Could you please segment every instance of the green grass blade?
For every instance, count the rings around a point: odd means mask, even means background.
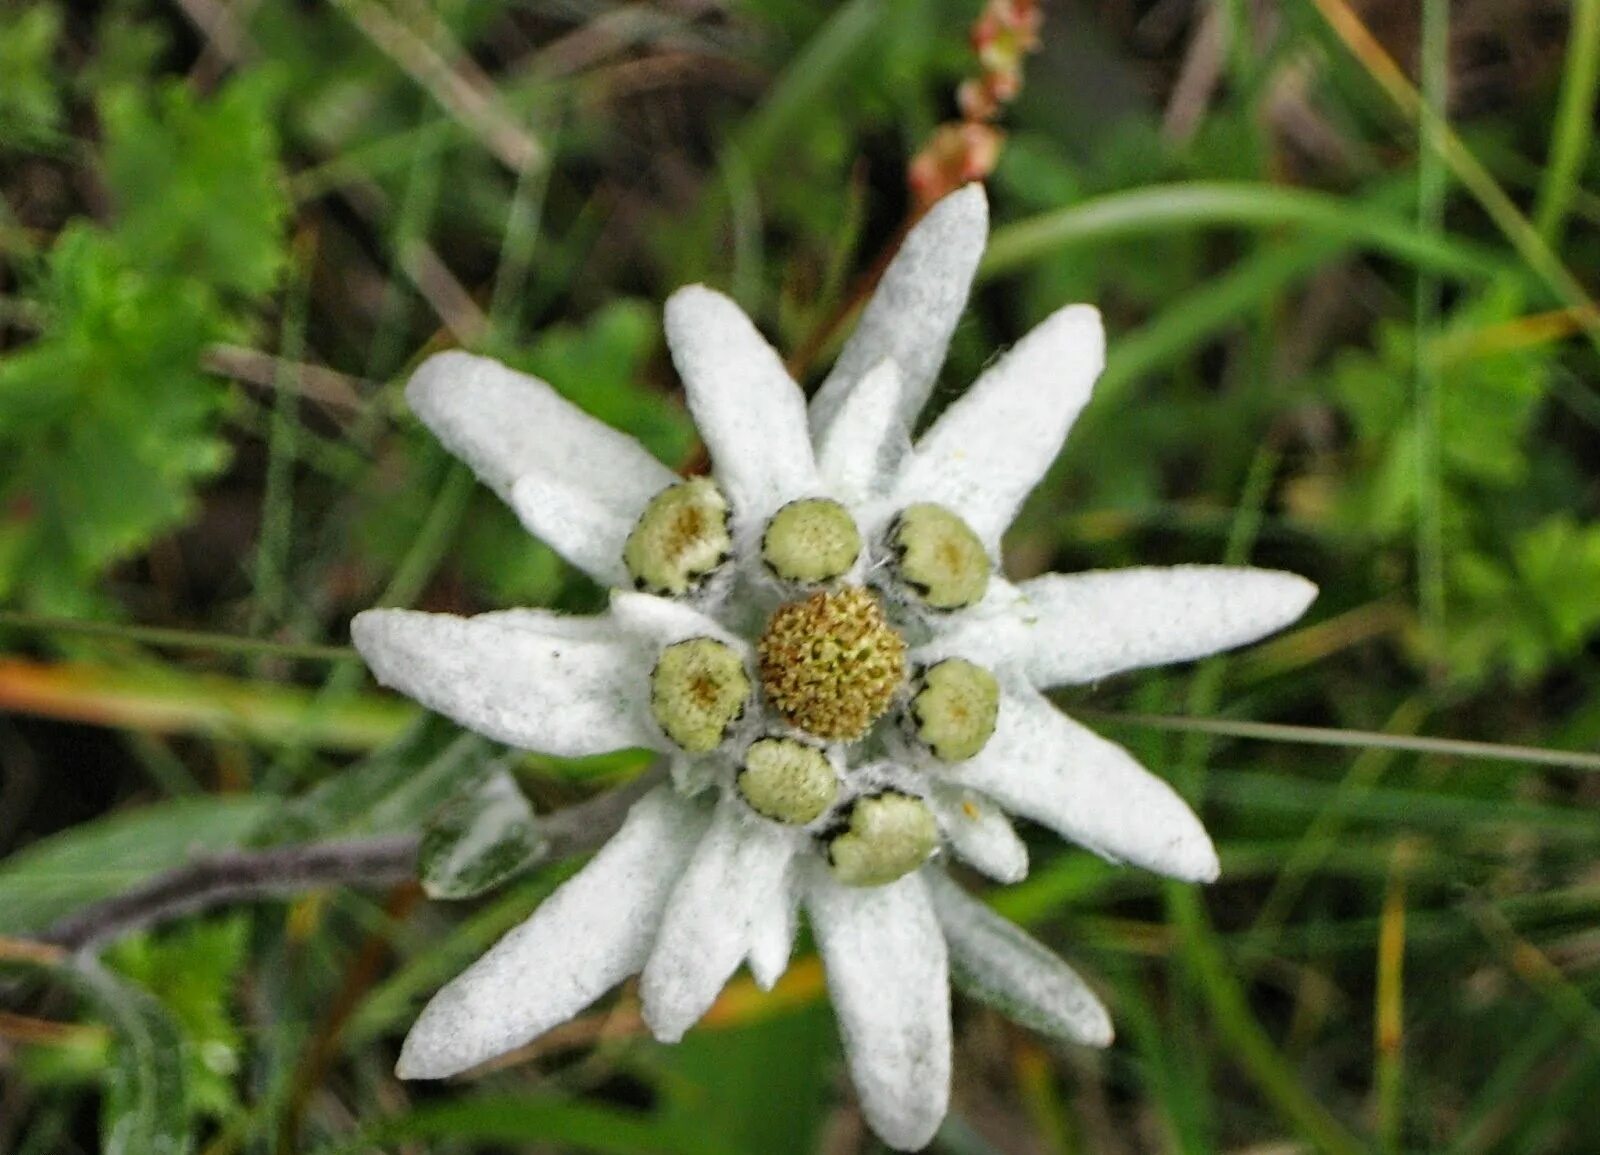
[[[979,273],[984,278],[1011,272],[1075,246],[1138,236],[1222,226],[1264,230],[1295,226],[1319,237],[1381,252],[1403,261],[1459,277],[1474,278],[1506,274],[1508,266],[1501,257],[1475,243],[1447,237],[1434,238],[1419,236],[1412,222],[1366,205],[1323,193],[1264,184],[1197,181],[1156,186],[1102,196],[995,229]]]
[[[1585,162],[1595,133],[1593,120],[1597,93],[1600,89],[1600,0],[1573,0],[1565,63],[1550,156],[1539,186],[1533,224],[1543,240],[1554,246],[1559,244],[1563,222],[1579,189]]]

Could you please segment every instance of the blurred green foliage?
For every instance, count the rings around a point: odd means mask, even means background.
[[[25,7],[17,6],[0,14],[0,74],[8,78],[0,93],[0,146],[9,151],[47,148],[60,142],[61,107],[57,79],[52,59],[60,37],[62,12],[49,6]]]
[[[287,210],[277,156],[274,83],[259,77],[237,83],[204,104],[180,86],[118,88],[102,94],[103,178],[112,203],[109,227],[78,221],[65,228],[36,262],[34,302],[45,323],[41,336],[0,360],[0,443],[9,465],[0,487],[0,595],[47,613],[85,612],[104,571],[194,514],[194,487],[226,466],[230,449],[220,430],[229,393],[201,367],[205,350],[214,342],[248,336],[248,318],[282,273]]]
[[[442,723],[375,714],[358,663],[294,645],[344,642],[349,615],[378,601],[465,612],[525,603],[588,611],[604,596],[517,525],[405,412],[399,387],[426,352],[461,344],[527,369],[680,469],[699,453],[662,345],[658,305],[679,284],[701,279],[733,293],[814,384],[837,348],[856,288],[904,223],[906,162],[952,109],[979,0],[737,0],[733,3],[111,4],[92,14],[54,0],[0,10],[0,607],[188,630],[191,648],[3,621],[7,650],[48,670],[1,661],[0,936],[10,942],[207,850],[430,830],[425,880],[460,905],[342,891],[183,920],[109,948],[98,968],[7,962],[2,999],[42,1037],[0,1019],[0,1150],[161,1152],[560,1151],[771,1153],[866,1151],[819,989],[745,1005],[671,1049],[640,1040],[625,997],[525,1064],[437,1090],[392,1080],[395,1044],[421,1002],[550,892],[567,867],[514,870],[528,846],[506,773],[541,813],[640,771],[639,756],[516,760]],[[1600,742],[1600,558],[1595,313],[1548,289],[1498,200],[1453,174],[1324,16],[1340,3],[1084,3],[1053,3],[989,193],[1006,260],[983,275],[936,396],[947,402],[1003,347],[1065,301],[1096,301],[1112,334],[1107,374],[1057,466],[1007,541],[1013,572],[1243,559],[1307,572],[1324,592],[1306,627],[1237,657],[1085,687],[1066,703],[1586,750]],[[1583,1153],[1600,1127],[1596,775],[1423,753],[1177,738],[1111,718],[1105,728],[1195,796],[1222,852],[1226,884],[1201,898],[1036,838],[1031,877],[993,901],[1067,956],[1106,994],[1123,1037],[1104,1056],[1049,1048],[975,1004],[959,1003],[957,1109],[935,1148],[951,1153],[1257,1149]],[[1490,181],[1590,294],[1600,290],[1600,168],[1592,138],[1600,1],[1424,0],[1430,21],[1448,15],[1449,120]],[[1424,49],[1418,6],[1362,4],[1375,36],[1413,77]],[[1379,971],[1379,939],[1404,931],[1401,1048],[1377,1048],[1371,1024],[1396,975]],[[522,172],[462,105],[462,85],[536,142],[546,160]],[[207,651],[206,632],[267,637],[291,647]],[[452,860],[463,833],[488,831],[495,856]],[[352,758],[350,734],[394,741]],[[1444,182],[1437,214],[1417,190]]]

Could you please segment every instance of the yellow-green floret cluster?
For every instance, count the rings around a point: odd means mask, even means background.
[[[623,561],[637,589],[660,595],[682,595],[689,592],[731,556],[732,542],[729,530],[729,505],[719,488],[707,478],[692,478],[660,492],[650,501],[624,545]]]
[[[861,552],[862,541],[854,520],[842,505],[829,499],[803,499],[786,504],[772,518],[762,539],[762,559],[777,577],[796,583],[811,584],[832,580],[845,574],[854,564]]]
[[[951,510],[933,503],[916,503],[905,508],[890,529],[888,540],[898,578],[933,610],[956,610],[977,604],[987,589],[992,566],[981,540],[966,522]]]
[[[826,839],[826,858],[836,878],[850,886],[883,886],[920,867],[938,847],[939,832],[935,816],[922,800],[891,790],[856,799],[849,807],[840,824]]]
[[[789,603],[774,611],[758,643],[759,677],[769,703],[788,723],[823,740],[848,742],[858,740],[888,708],[904,681],[906,669],[906,642],[885,618],[877,597],[861,587],[849,587],[836,592],[819,592],[804,600]]]
[[[790,738],[764,738],[751,743],[735,783],[745,801],[759,814],[774,821],[792,825],[802,825],[812,822],[826,812],[837,799],[839,783],[832,766],[820,749]]]
[[[995,677],[986,669],[960,658],[951,658],[937,663],[923,672],[918,689],[911,701],[910,712],[917,737],[940,759],[947,762],[958,762],[971,758],[981,751],[994,732],[999,709],[1000,691]]]
[[[690,753],[706,753],[716,748],[743,713],[752,688],[741,658],[730,646],[711,638],[699,637],[672,644],[663,650],[651,676],[651,710],[656,720],[671,740]]]

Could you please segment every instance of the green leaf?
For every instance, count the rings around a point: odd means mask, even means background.
[[[176,85],[154,103],[140,88],[120,88],[103,99],[106,178],[119,212],[110,230],[77,220],[59,234],[33,290],[47,323],[37,339],[0,360],[0,449],[8,463],[0,488],[0,599],[15,597],[43,612],[78,614],[91,603],[86,590],[103,571],[193,514],[195,485],[224,468],[229,448],[219,433],[229,390],[199,367],[208,344],[239,333],[244,297],[272,289],[284,262],[283,233],[287,207],[276,162],[275,115],[270,85],[254,79],[232,84],[206,103]]]
[[[196,854],[243,844],[277,808],[277,800],[265,797],[191,797],[162,802],[76,826],[38,842],[0,863],[0,934],[21,934],[38,931],[81,906],[123,891],[164,870],[178,866]]]
[[[830,1009],[820,1001],[794,1013],[771,1017],[736,1029],[692,1031],[676,1046],[652,1048],[642,1059],[653,1066],[663,1099],[662,1120],[685,1134],[706,1133],[704,1151],[760,1152],[764,1155],[797,1155],[817,1151],[838,1064],[838,1046]]]
[[[102,1111],[102,1142],[104,1155],[182,1155],[191,1149],[188,1131],[188,1085],[186,1080],[185,1041],[176,1021],[156,998],[91,962],[70,972],[73,982],[97,1005],[115,1036]]]
[[[62,113],[60,95],[53,73],[53,57],[60,37],[62,20],[60,9],[44,5],[33,5],[0,12],[0,77],[6,78],[0,86],[0,152],[20,151],[52,145],[58,141]]]
[[[245,1039],[233,1016],[233,992],[248,958],[250,919],[237,915],[184,925],[159,935],[139,935],[117,944],[106,956],[110,965],[154,995],[173,1014],[184,1035],[190,1115],[223,1118],[239,1107],[233,1083],[240,1067]]]
[[[1516,535],[1511,542],[1509,563],[1483,554],[1462,553],[1450,560],[1452,629],[1445,641],[1451,665],[1469,676],[1480,677],[1502,665],[1517,679],[1524,682],[1540,677],[1553,663],[1576,656],[1600,624],[1600,601],[1594,594],[1600,587],[1600,525],[1580,525],[1567,514],[1557,514]]]
[[[146,88],[116,88],[102,99],[101,115],[105,128],[107,181],[116,204],[118,233],[130,262],[152,272],[178,274],[224,290],[255,296],[274,289],[286,263],[283,235],[289,207],[277,161],[278,84],[258,72],[221,90],[212,100],[199,99],[185,83],[171,83],[152,96]]]
[[[1168,184],[1109,194],[1000,227],[993,232],[979,273],[983,279],[1010,272],[1075,246],[1108,239],[1187,231],[1206,225],[1266,229],[1295,225],[1319,236],[1379,251],[1421,267],[1464,277],[1484,277],[1507,271],[1500,256],[1474,242],[1419,234],[1405,218],[1329,194],[1272,185],[1239,182],[1195,181]]]
[[[482,894],[515,875],[540,856],[546,843],[539,833],[534,813],[511,773],[498,766],[473,783],[437,815],[424,830],[419,855],[421,883],[428,896],[435,899],[463,899]]]
[[[9,459],[0,502],[10,526],[28,533],[26,546],[16,549],[16,569],[0,573],[0,594],[33,578],[26,600],[40,609],[75,610],[70,590],[189,514],[193,482],[218,471],[227,459],[226,446],[215,434],[227,392],[197,368],[205,346],[224,332],[224,323],[201,285],[154,277],[132,264],[111,236],[78,224],[63,233],[51,254],[46,300],[54,321],[45,336],[0,362],[0,444]]]
[[[871,46],[889,11],[883,0],[851,0],[832,13],[768,91],[762,103],[734,135],[733,146],[753,168],[765,167],[775,149],[790,149],[796,129],[803,121],[815,120],[817,107],[835,94],[848,66]]]

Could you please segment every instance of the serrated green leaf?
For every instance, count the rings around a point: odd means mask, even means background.
[[[0,863],[0,934],[20,934],[37,931],[85,904],[123,891],[161,871],[181,864],[195,854],[243,844],[278,807],[277,800],[268,797],[178,798],[82,824],[38,842]]]
[[[284,227],[289,209],[277,161],[278,84],[270,77],[257,72],[203,101],[184,83],[171,83],[152,96],[147,89],[133,86],[113,90],[102,99],[107,180],[116,205],[116,231],[132,264],[154,272],[181,275],[223,291],[254,295],[273,290],[285,266]]]
[[[1555,662],[1577,655],[1600,624],[1600,600],[1594,593],[1600,586],[1600,525],[1581,525],[1568,515],[1557,514],[1514,536],[1509,561],[1471,552],[1450,559],[1452,629],[1444,644],[1452,666],[1469,676],[1482,677],[1498,667],[1507,667],[1519,681],[1535,679]]]
[[[72,589],[188,515],[193,483],[224,465],[227,449],[216,433],[227,391],[197,368],[206,344],[223,333],[225,326],[202,285],[153,277],[129,263],[113,238],[92,228],[75,226],[63,233],[51,255],[47,298],[55,323],[44,337],[0,362],[0,443],[10,459],[0,498],[12,525],[28,531],[29,543],[18,551],[17,569],[0,576],[0,590],[19,587],[24,601],[41,609],[73,611]]]
[[[110,229],[77,220],[58,235],[33,294],[47,323],[37,339],[0,360],[0,448],[8,463],[0,488],[0,529],[8,543],[0,558],[0,596],[48,613],[81,614],[91,603],[87,590],[101,572],[193,514],[195,485],[223,469],[229,448],[219,433],[229,390],[199,368],[205,348],[214,341],[238,334],[246,297],[272,289],[283,265],[286,199],[279,186],[272,85],[255,79],[229,85],[207,102],[178,85],[155,102],[138,87],[119,88],[103,100],[107,181],[118,209]]]
[[[532,809],[511,773],[499,767],[492,769],[439,812],[424,830],[419,853],[419,871],[424,890],[433,899],[466,899],[495,888],[539,857],[545,847]]]
[[[1440,432],[1443,480],[1447,486],[1484,485],[1505,488],[1523,483],[1529,463],[1523,446],[1546,388],[1547,364],[1539,354],[1508,352],[1453,360],[1447,367],[1448,385],[1441,394]],[[1370,530],[1388,533],[1406,528],[1414,515],[1416,470],[1413,401],[1409,382],[1415,365],[1415,334],[1400,325],[1380,326],[1376,351],[1348,351],[1337,357],[1330,381],[1335,396],[1354,423],[1365,453],[1373,457],[1373,488],[1352,489],[1351,517]]]

